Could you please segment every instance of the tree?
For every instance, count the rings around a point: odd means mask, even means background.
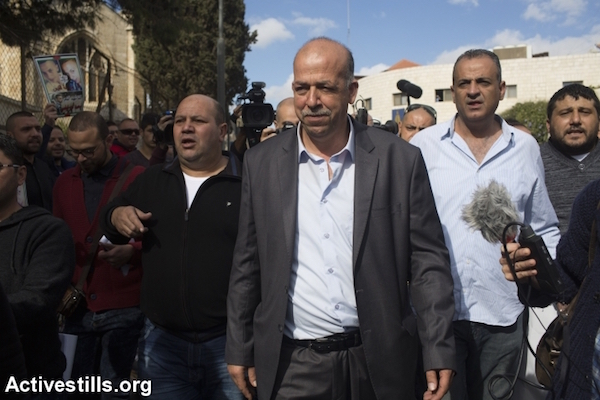
[[[44,41],[50,35],[60,35],[71,29],[80,29],[86,26],[93,26],[95,18],[97,18],[96,11],[103,0],[0,0],[0,40],[9,46],[26,46],[34,42]]]
[[[143,77],[154,108],[172,108],[184,97],[192,93],[202,93],[217,98],[217,61],[216,54],[218,34],[218,2],[214,0],[152,0],[148,1],[136,0],[121,0],[120,3],[133,26],[135,38],[134,51],[136,55],[136,70]],[[250,33],[248,25],[244,23],[245,6],[243,0],[224,0],[223,21],[226,50],[225,70],[226,92],[226,99],[229,104],[234,96],[246,91],[247,81],[243,64],[245,53],[256,39],[256,33]]]
[[[534,102],[530,101],[528,102],[518,103],[500,115],[505,119],[515,119],[522,123],[528,128],[539,143],[544,143],[547,139],[547,131],[546,124],[547,116],[546,112],[547,102],[543,101],[538,101]]]

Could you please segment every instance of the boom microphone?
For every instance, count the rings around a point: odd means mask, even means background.
[[[473,199],[469,204],[465,205],[462,211],[462,218],[472,229],[481,231],[484,239],[491,243],[497,243],[501,241],[504,228],[511,222],[520,222],[520,218],[515,206],[506,187],[492,179],[487,187],[479,187],[473,194]],[[511,241],[515,238],[517,231],[517,227],[513,226],[508,231],[509,238]]]
[[[422,88],[406,80],[402,79],[397,82],[397,88],[402,92],[413,98],[417,99],[421,97],[422,95]]]

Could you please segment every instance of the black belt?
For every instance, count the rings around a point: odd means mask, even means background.
[[[201,331],[180,331],[168,329],[159,325],[153,324],[162,330],[166,332],[183,340],[193,343],[203,343],[224,335],[226,334],[226,326],[219,326],[205,330]]]
[[[352,332],[335,334],[327,337],[311,340],[303,340],[291,339],[284,335],[284,342],[290,343],[298,346],[307,348],[319,353],[328,353],[334,351],[340,351],[347,350],[353,347],[359,346],[363,343],[359,331],[354,331]]]

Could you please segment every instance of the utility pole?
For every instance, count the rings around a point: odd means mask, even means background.
[[[225,70],[225,44],[223,36],[223,0],[219,0],[219,35],[217,43],[217,99],[225,112],[227,108],[225,97],[225,76],[224,78]]]

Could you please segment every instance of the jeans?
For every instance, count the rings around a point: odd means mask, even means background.
[[[124,380],[129,380],[144,319],[139,307],[131,307],[122,309],[109,310],[96,313],[86,310],[78,309],[75,314],[67,319],[64,332],[78,336],[76,351],[72,374],[72,380],[80,377],[100,374],[103,379],[113,381],[113,387],[118,388],[119,383]],[[102,393],[102,399],[123,398],[129,398],[128,393]],[[80,393],[76,393],[75,398],[86,397]],[[98,396],[87,396],[94,398]]]
[[[145,327],[138,348],[138,374],[140,379],[150,379],[152,383],[152,394],[151,399],[162,399],[169,400],[173,399],[236,400],[242,400],[243,396],[230,377],[224,360],[226,339],[225,335],[200,343],[189,342],[166,331],[156,326],[146,319]]]
[[[455,337],[457,360],[457,373],[452,382],[449,393],[442,399],[463,400],[493,400],[490,389],[496,398],[500,398],[508,392],[509,382],[513,380],[517,372],[519,356],[524,333],[523,322],[524,317],[522,313],[513,325],[506,327],[492,326],[480,323],[461,320],[452,322]],[[499,375],[508,379],[498,379]]]

